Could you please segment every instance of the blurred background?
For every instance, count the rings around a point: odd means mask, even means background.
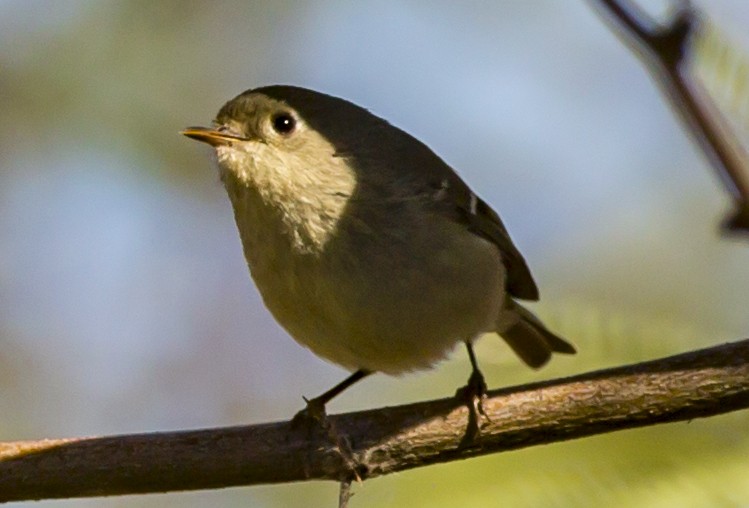
[[[717,226],[730,204],[718,179],[681,128],[639,62],[584,1],[557,0],[482,2],[210,2],[186,1],[0,0],[0,440],[13,440],[186,429],[285,420],[303,406],[302,395],[316,396],[347,374],[296,344],[266,312],[247,272],[231,210],[207,148],[177,134],[184,126],[207,125],[224,102],[246,89],[276,83],[302,85],[355,101],[423,140],[455,168],[500,213],[533,270],[543,295],[535,311],[579,348],[577,357],[558,357],[542,371],[528,371],[495,335],[484,338],[477,351],[490,387],[506,386],[659,357],[748,336],[749,243],[718,237]],[[351,507],[451,506],[574,507],[749,506],[749,413],[741,412],[709,419],[623,432],[416,470],[356,485]],[[282,507],[336,506],[337,484],[317,482],[190,493],[42,502],[34,506],[116,507],[225,506]],[[469,363],[461,350],[437,370],[396,378],[375,375],[334,401],[329,410],[339,412],[448,396],[468,378]],[[749,51],[749,3],[739,0],[694,1],[703,8],[733,52]],[[707,52],[699,62],[726,113],[742,128],[747,97],[715,52]],[[663,15],[667,1],[641,3],[652,14]]]

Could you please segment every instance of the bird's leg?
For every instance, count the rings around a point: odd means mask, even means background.
[[[487,391],[487,387],[483,375],[478,366],[471,342],[466,341],[466,345],[472,368],[472,372],[465,387],[458,390],[456,396],[467,404],[469,412],[469,419],[465,435],[462,443],[469,446],[480,432],[479,420],[480,416],[487,417],[482,403]]]
[[[292,424],[297,424],[304,420],[311,419],[322,423],[326,418],[325,406],[331,400],[352,385],[371,374],[373,372],[363,369],[359,369],[341,382],[322,394],[314,398],[310,399],[304,398],[306,404],[306,408],[298,412],[292,420]]]

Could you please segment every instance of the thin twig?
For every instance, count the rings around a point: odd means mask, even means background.
[[[749,232],[749,157],[709,97],[687,72],[691,54],[691,44],[702,25],[700,15],[687,0],[676,1],[676,11],[667,25],[657,24],[634,4],[624,0],[592,0],[619,31],[619,32],[646,64],[656,81],[668,97],[671,104],[705,154],[732,196],[735,208],[731,216],[723,223],[726,230]]]
[[[353,494],[352,495],[351,488],[351,480],[345,480],[340,482],[339,499],[339,508],[348,508],[348,503]]]
[[[50,498],[61,498],[203,489],[320,479],[348,482],[358,477],[362,480],[408,469],[624,429],[710,416],[749,407],[749,339],[646,363],[589,373],[569,378],[492,391],[482,405],[487,415],[480,434],[469,447],[461,446],[468,416],[464,402],[451,398],[330,417],[339,433],[348,437],[351,457],[343,457],[324,430],[314,433],[292,429],[288,421],[241,427],[108,437],[0,443],[0,502]]]

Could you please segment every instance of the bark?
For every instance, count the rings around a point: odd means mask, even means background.
[[[293,428],[288,421],[240,427],[95,438],[83,438],[0,443],[0,501],[111,495],[218,488],[234,486],[312,480],[331,480],[345,482],[355,478],[365,479],[427,465],[578,438],[612,431],[710,416],[749,407],[749,339],[641,364],[609,369],[558,380],[492,391],[484,401],[485,413],[480,434],[472,444],[463,442],[469,413],[462,401],[452,398],[332,416],[326,432],[320,427]]]

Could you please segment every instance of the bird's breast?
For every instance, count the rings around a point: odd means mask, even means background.
[[[314,217],[315,211],[268,206],[260,196],[249,193],[241,200],[233,200],[236,219],[250,271],[266,305],[277,320],[296,340],[321,356],[351,369],[365,369],[394,373],[428,367],[445,356],[456,342],[469,339],[491,329],[504,296],[504,270],[496,247],[457,224],[424,212],[414,203],[391,204],[390,214],[379,216],[369,208],[378,204],[349,202],[342,213]]]

